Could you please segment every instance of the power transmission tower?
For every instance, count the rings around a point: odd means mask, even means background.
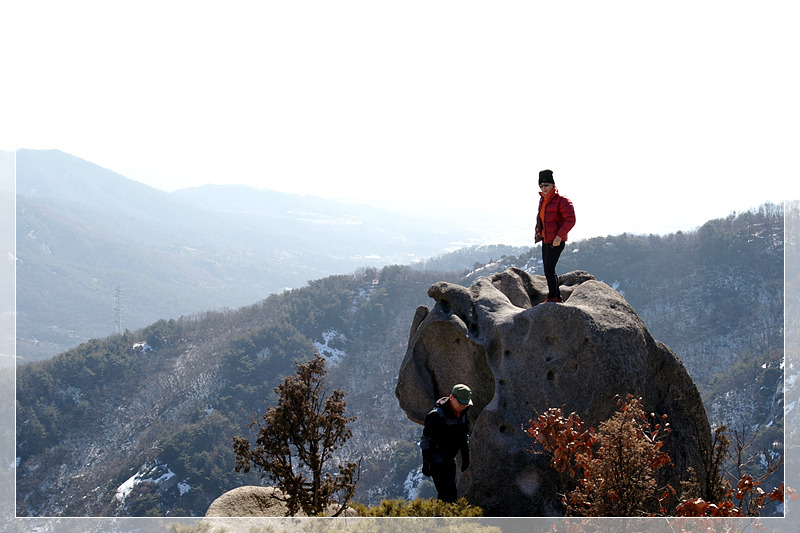
[[[121,335],[124,331],[123,318],[123,301],[122,290],[120,286],[116,286],[115,311],[115,329],[116,333]]]

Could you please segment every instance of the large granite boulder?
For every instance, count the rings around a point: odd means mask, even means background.
[[[559,277],[564,303],[543,303],[548,290],[544,276],[531,276],[521,269],[511,268],[501,273],[478,280],[469,288],[443,282],[432,285],[427,294],[437,302],[431,310],[420,306],[413,320],[407,352],[400,368],[396,392],[400,405],[411,420],[421,423],[437,398],[448,395],[454,383],[466,383],[473,389],[471,467],[458,478],[459,493],[492,516],[553,516],[562,513],[559,492],[563,492],[563,482],[549,466],[548,456],[531,454],[532,439],[524,431],[531,419],[551,407],[564,407],[565,414],[574,411],[590,426],[607,419],[616,411],[615,396],[631,394],[642,397],[645,408],[658,415],[666,414],[673,430],[664,445],[673,462],[668,479],[677,488],[690,467],[703,473],[701,451],[711,447],[711,431],[700,393],[679,359],[667,346],[653,339],[641,319],[619,293],[582,270]]]

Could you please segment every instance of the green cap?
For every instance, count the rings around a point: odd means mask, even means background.
[[[460,404],[472,406],[473,404],[471,399],[472,391],[467,385],[463,384],[458,384],[453,387],[451,394],[453,396],[457,399]]]

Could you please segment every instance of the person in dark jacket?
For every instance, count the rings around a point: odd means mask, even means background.
[[[541,170],[539,174],[540,199],[535,234],[535,242],[542,242],[542,256],[544,273],[548,284],[548,295],[545,302],[562,302],[557,275],[555,269],[568,236],[568,232],[574,227],[576,220],[573,204],[568,198],[561,196],[556,188],[552,170]]]
[[[451,503],[457,501],[456,474],[456,455],[461,451],[461,473],[469,467],[469,424],[467,412],[472,403],[472,391],[467,385],[458,384],[453,387],[450,396],[441,398],[435,402],[435,406],[426,416],[420,446],[422,451],[423,465],[422,471],[425,476],[432,476],[440,500]]]

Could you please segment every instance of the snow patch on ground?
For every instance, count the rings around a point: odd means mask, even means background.
[[[272,354],[268,346],[260,351],[256,354],[256,357],[261,358],[266,358],[270,356]]]
[[[178,483],[177,487],[181,496],[182,496],[187,493],[191,490],[191,486],[186,482],[189,480],[185,480],[182,482]]]
[[[403,485],[405,496],[407,500],[414,500],[418,498],[422,484],[425,480],[425,476],[421,473],[421,467],[408,472],[409,473]]]
[[[154,465],[145,465],[134,475],[119,486],[116,491],[115,496],[118,501],[124,502],[137,485],[146,482],[150,482],[160,484],[167,481],[176,475],[169,469],[167,465],[158,463]]]
[[[330,329],[322,334],[323,342],[315,341],[314,343],[318,353],[325,358],[328,365],[333,366],[338,365],[347,354],[344,350],[331,346],[331,342],[342,344],[348,341],[345,335],[333,329]]]

